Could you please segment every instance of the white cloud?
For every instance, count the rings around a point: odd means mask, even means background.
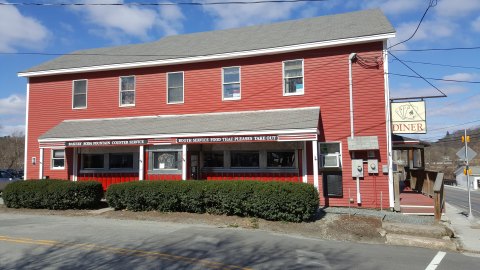
[[[456,74],[447,75],[443,77],[443,79],[448,80],[453,80],[468,81],[472,81],[476,80],[479,76],[477,74],[471,73],[454,73]]]
[[[429,96],[442,95],[437,90],[432,87],[417,88],[406,86],[398,88],[391,88],[391,97],[394,98],[417,97],[422,96]],[[461,86],[451,85],[436,86],[448,96],[465,93],[469,91],[467,88]]]
[[[4,126],[0,126],[0,136],[7,136],[11,135],[15,133],[16,134],[20,133],[24,134],[25,130],[25,125],[6,125]]]
[[[450,21],[444,20],[437,20],[433,21],[425,21],[423,22],[413,38],[408,42],[421,41],[434,42],[438,40],[446,38],[454,35],[457,28],[457,24]],[[395,44],[408,38],[413,34],[418,24],[418,20],[414,22],[409,22],[400,24],[396,27],[397,33],[394,39],[389,40],[389,44]],[[399,47],[395,47],[395,49],[402,49]]]
[[[445,0],[441,1],[438,1],[438,5],[434,7],[435,12],[440,16],[449,17],[463,18],[469,15],[480,11],[480,1],[476,0]]]
[[[476,32],[480,32],[480,16],[475,20],[473,21],[471,25],[472,25],[473,30],[478,31]]]
[[[100,34],[104,33],[106,35],[111,38],[119,34],[124,34],[142,39],[146,39],[148,36],[148,31],[155,25],[157,13],[151,9],[134,6],[123,5],[121,6],[92,6],[72,7],[72,9],[86,16],[86,20],[90,23],[99,26],[104,31],[93,30],[93,32]],[[90,3],[103,2],[105,1],[93,0],[85,0],[84,3]],[[112,0],[111,3],[123,3],[123,0]]]
[[[0,115],[7,115],[24,114],[25,112],[25,103],[26,105],[25,98],[22,96],[14,94],[13,94],[8,97],[0,99]]]
[[[31,17],[22,15],[16,7],[10,6],[0,6],[0,52],[14,52],[16,47],[38,50],[43,48],[46,44],[50,32],[38,21]]]
[[[157,24],[161,28],[165,35],[173,35],[177,34],[183,30],[183,22],[185,19],[185,17],[181,10],[179,6],[159,6],[159,18]]]
[[[205,12],[211,15],[214,19],[214,24],[217,29],[224,29],[244,26],[261,24],[290,18],[294,10],[306,4],[304,3],[262,3],[258,4],[234,5],[208,5],[203,7]],[[199,0],[196,2],[207,2],[213,0]],[[256,0],[247,0],[251,2]]]

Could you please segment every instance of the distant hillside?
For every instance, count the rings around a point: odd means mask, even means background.
[[[459,160],[456,154],[465,144],[461,142],[461,138],[464,134],[464,130],[459,130],[452,132],[447,132],[445,136],[436,142],[431,143],[431,146],[425,149],[425,156],[427,169],[436,170],[441,171],[445,173],[445,177],[451,179],[455,178],[454,172],[459,166],[463,165],[463,160]],[[470,165],[480,165],[480,127],[467,130],[467,135],[470,136],[470,143],[467,143],[469,147],[479,154],[474,159],[470,161]]]

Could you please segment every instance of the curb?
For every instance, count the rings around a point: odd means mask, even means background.
[[[386,234],[386,244],[405,246],[410,246],[426,248],[439,250],[454,251],[458,250],[456,243],[452,242],[451,240],[431,238],[418,236],[413,236],[397,234]]]

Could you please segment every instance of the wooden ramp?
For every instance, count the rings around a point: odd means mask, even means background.
[[[428,196],[422,194],[417,192],[405,189],[400,194],[400,209],[401,213],[405,214],[414,215],[434,215],[434,200]]]

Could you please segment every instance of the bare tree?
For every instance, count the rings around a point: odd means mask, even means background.
[[[0,138],[0,168],[9,169],[23,169],[24,146],[25,138],[23,131],[14,131],[11,135]]]

